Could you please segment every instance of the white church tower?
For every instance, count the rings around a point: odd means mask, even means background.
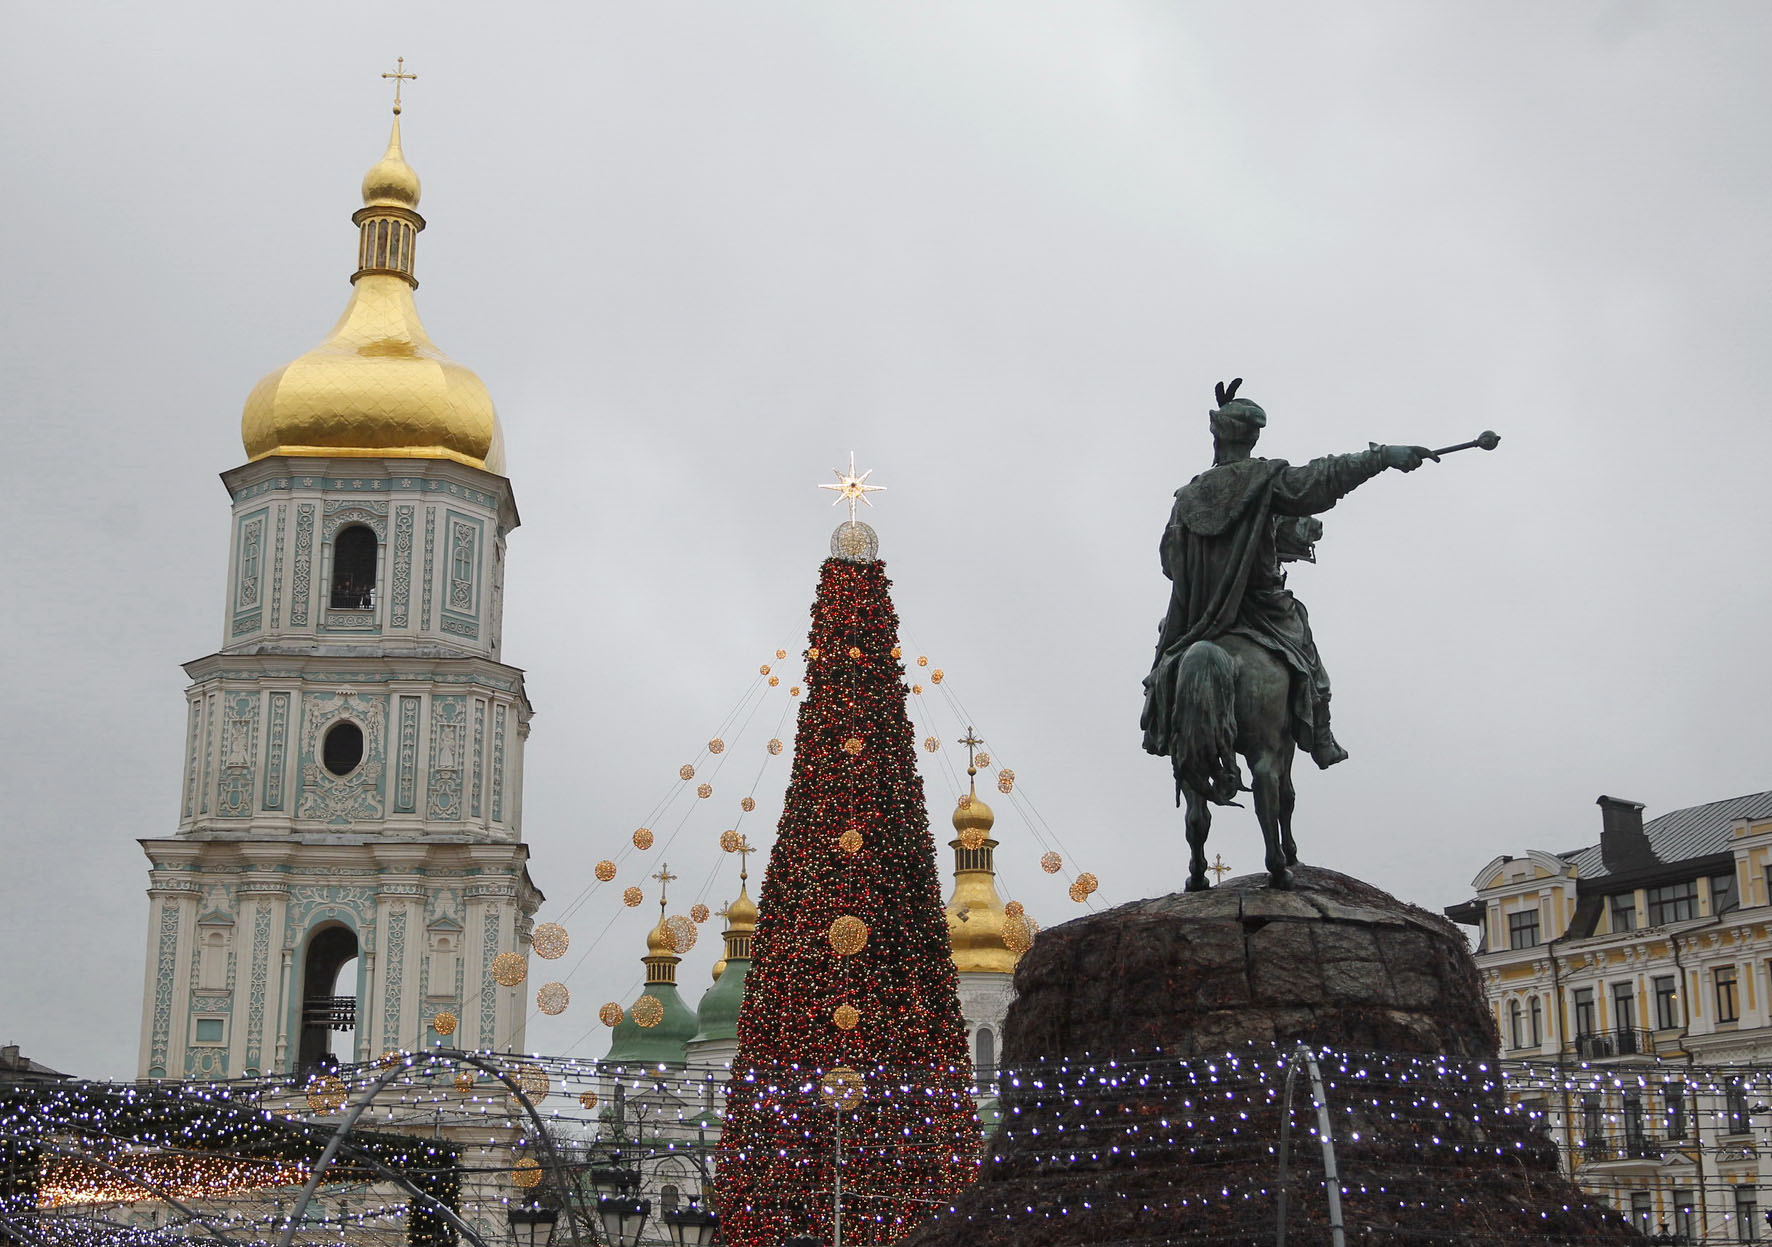
[[[527,953],[532,917],[542,898],[529,879],[521,834],[523,755],[531,714],[521,671],[502,662],[501,625],[505,539],[518,523],[495,409],[481,381],[430,342],[412,299],[420,182],[401,152],[398,96],[389,148],[363,180],[357,263],[350,303],[324,343],[258,382],[241,418],[246,462],[221,476],[233,502],[220,651],[192,662],[177,835],[141,841],[152,868],[139,1071],[144,1078],[214,1078],[303,1070],[333,1054],[344,1063],[437,1041],[430,1022],[443,1011],[459,1018],[454,1047],[522,1050],[526,1011],[522,988],[495,985],[489,965],[500,952]]]

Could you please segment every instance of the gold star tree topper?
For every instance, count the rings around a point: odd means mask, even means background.
[[[846,500],[849,505],[849,523],[855,524],[856,504],[858,500],[871,508],[873,504],[866,496],[870,492],[884,491],[885,487],[866,483],[873,469],[856,474],[854,452],[849,453],[849,466],[846,474],[841,468],[833,468],[833,472],[838,478],[836,483],[823,483],[817,487],[837,492],[838,496],[833,499],[833,506],[838,505]]]

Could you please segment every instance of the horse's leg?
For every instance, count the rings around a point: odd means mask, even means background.
[[[1287,865],[1297,865],[1298,857],[1291,826],[1291,820],[1296,800],[1296,793],[1291,774],[1294,749],[1292,742],[1287,741],[1283,748],[1283,761],[1280,777],[1278,817],[1282,847]]]
[[[1265,842],[1265,866],[1269,873],[1270,886],[1277,889],[1289,889],[1293,884],[1281,836],[1279,817],[1282,802],[1281,789],[1284,772],[1280,751],[1274,748],[1262,748],[1250,758],[1253,780],[1254,804]]]
[[[1207,890],[1211,886],[1206,877],[1207,867],[1204,851],[1211,824],[1211,810],[1206,798],[1191,786],[1182,784],[1186,807],[1185,820],[1186,837],[1190,850],[1190,868],[1185,890],[1190,892]]]

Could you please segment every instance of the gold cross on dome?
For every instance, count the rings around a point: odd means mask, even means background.
[[[395,81],[395,93],[392,112],[398,117],[402,110],[401,89],[405,80],[416,80],[417,75],[403,72],[403,56],[397,58],[397,64],[396,71],[389,73],[384,72],[380,76],[385,80],[390,79]]]
[[[1208,869],[1212,871],[1220,882],[1223,876],[1230,872],[1231,868],[1224,863],[1220,854],[1215,854],[1215,858],[1213,863]]]
[[[839,468],[832,469],[838,479],[836,483],[822,483],[819,488],[836,491],[839,496],[832,501],[834,506],[847,500],[849,507],[849,523],[854,524],[857,499],[871,508],[873,504],[866,496],[869,492],[884,491],[885,487],[866,484],[867,478],[871,475],[872,469],[866,470],[857,475],[853,450],[849,455],[848,473]]]
[[[748,838],[741,834],[738,846],[734,851],[741,857],[741,880],[748,880],[748,855],[756,851],[754,846],[749,842]]]
[[[661,910],[664,906],[666,890],[668,883],[676,880],[679,877],[669,872],[668,864],[661,864],[661,870],[649,877],[661,882]]]

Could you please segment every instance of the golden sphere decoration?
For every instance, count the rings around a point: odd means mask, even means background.
[[[740,802],[740,807],[742,811],[748,813],[754,811],[756,804],[755,799],[749,796],[744,796]]]
[[[975,798],[969,791],[960,795],[957,802],[957,809],[962,811],[970,809]]]
[[[926,738],[923,744],[925,750],[932,753],[938,751],[940,747],[940,742],[936,737],[932,736]]]
[[[797,698],[801,695],[801,687],[796,685],[790,688],[790,696]]]
[[[579,1101],[582,1107],[587,1111],[595,1109],[599,1102],[599,1095],[594,1091],[586,1091],[580,1094]]]
[[[697,787],[697,796],[702,799],[706,799],[712,796],[713,790],[711,785],[705,782]]]
[[[632,840],[635,847],[641,850],[648,850],[654,842],[654,836],[650,829],[643,827],[638,829],[633,833]]]
[[[1016,901],[1010,901],[1004,907],[1004,912],[1006,917],[1017,918],[1023,916],[1025,912],[1025,908],[1022,902]]]
[[[852,829],[841,834],[838,839],[838,845],[844,851],[852,855],[858,852],[863,846],[863,838],[859,832]]]
[[[506,952],[496,956],[492,963],[492,972],[495,982],[502,986],[510,987],[521,984],[527,976],[527,960],[522,955],[512,952]]]
[[[724,752],[726,746],[722,738],[714,738],[709,741],[707,746],[709,753],[718,755]]]
[[[455,1032],[459,1024],[457,1016],[452,1012],[446,1010],[438,1013],[432,1019],[432,1029],[440,1036],[449,1036]]]
[[[870,929],[863,920],[852,915],[843,915],[833,922],[828,933],[829,942],[838,956],[851,956],[860,952],[866,945]]]
[[[1084,872],[1076,878],[1076,885],[1082,888],[1085,895],[1093,894],[1099,888],[1099,881],[1093,873]]]
[[[848,650],[848,656],[853,660],[859,660],[862,656],[862,652],[859,646],[851,646]]]
[[[712,914],[707,905],[699,902],[692,906],[689,916],[697,924],[705,923]]]
[[[989,753],[981,752],[976,755],[974,765],[981,769],[988,768],[991,763],[991,756]]]
[[[918,667],[927,667],[929,663],[928,657],[925,655],[920,655],[916,660]]]
[[[1070,899],[1078,903],[1085,902],[1089,894],[1088,890],[1083,887],[1080,881],[1071,884],[1068,890]]]
[[[944,680],[944,671],[938,668],[932,671],[930,678],[932,683],[939,684]]]
[[[456,1075],[453,1084],[456,1090],[464,1093],[472,1090],[475,1085],[475,1077],[473,1073],[468,1071],[462,1071]]]
[[[680,767],[679,772],[680,778],[686,781],[693,778],[695,774],[695,769],[693,765],[687,763]]]
[[[1007,767],[999,771],[997,782],[998,791],[1008,795],[1012,790],[1015,782],[1015,772]]]
[[[809,647],[806,653],[806,658],[810,661],[817,661],[820,657],[820,650],[816,647]]]
[[[988,836],[985,831],[975,826],[969,826],[958,832],[958,838],[963,848],[972,852],[982,848]]]
[[[1018,956],[1027,952],[1031,947],[1033,940],[1033,932],[1026,919],[1018,914],[1005,919],[1002,933],[1005,946]]]
[[[534,1157],[522,1157],[515,1162],[511,1174],[511,1181],[514,1186],[521,1189],[530,1189],[539,1185],[542,1179],[542,1171],[539,1163]]]
[[[623,902],[626,907],[636,907],[640,905],[644,898],[642,890],[636,886],[630,886],[623,892]]]
[[[1043,871],[1049,874],[1056,874],[1062,869],[1063,863],[1062,857],[1056,851],[1049,851],[1040,857],[1040,865]]]
[[[849,1004],[845,1003],[838,1006],[832,1013],[832,1019],[834,1023],[840,1030],[847,1031],[853,1030],[858,1024],[860,1019],[859,1012]]]
[[[348,1099],[348,1092],[344,1083],[337,1076],[327,1075],[309,1084],[306,1096],[307,1103],[311,1112],[318,1114],[335,1111],[342,1108]]]
[[[898,659],[902,657],[902,648],[896,645],[891,648],[890,652],[891,658]]]
[[[560,982],[548,982],[537,991],[537,1005],[542,1013],[551,1016],[560,1014],[567,1009],[570,999],[569,990]]]
[[[403,1051],[393,1048],[385,1050],[375,1063],[378,1068],[389,1069],[400,1064],[404,1056]]]
[[[568,949],[570,941],[568,932],[561,924],[549,922],[537,926],[532,935],[532,947],[536,955],[547,960],[559,959]]]
[[[923,690],[921,684],[913,684],[911,687],[912,695],[921,696]]]
[[[777,687],[780,683],[779,677],[771,675],[768,680],[769,687]]]
[[[843,741],[842,749],[852,757],[859,756],[863,751],[865,743],[858,737],[851,737]]]
[[[769,664],[765,663],[760,666],[759,669],[760,674],[765,675],[769,675],[771,671]]]
[[[614,880],[616,873],[616,866],[612,861],[606,859],[598,862],[594,872],[597,879],[604,882]]]
[[[606,1026],[612,1028],[620,1024],[624,1016],[624,1012],[621,1006],[614,1002],[607,1002],[599,1011],[599,1020]]]
[[[533,1101],[538,1101],[548,1095],[551,1089],[551,1081],[547,1071],[533,1064],[521,1064],[515,1072],[515,1080],[522,1091]]]
[[[684,915],[673,915],[665,921],[664,926],[672,947],[679,954],[686,954],[693,949],[699,937],[694,921]]]
[[[720,846],[724,852],[731,853],[736,852],[742,843],[742,837],[734,828],[721,832],[720,841]]]
[[[767,743],[766,750],[771,755],[778,755],[782,753],[784,746],[782,741],[778,738],[773,738]]]
[[[632,1018],[638,1026],[649,1029],[656,1026],[662,1021],[664,1014],[664,1006],[657,997],[647,994],[636,1001],[632,1009]]]
[[[784,649],[778,649],[775,653],[776,660],[782,660],[787,658],[787,651]]]
[[[827,1106],[844,1113],[860,1106],[864,1092],[864,1083],[861,1075],[854,1068],[840,1066],[827,1072],[820,1080],[820,1098]]]

